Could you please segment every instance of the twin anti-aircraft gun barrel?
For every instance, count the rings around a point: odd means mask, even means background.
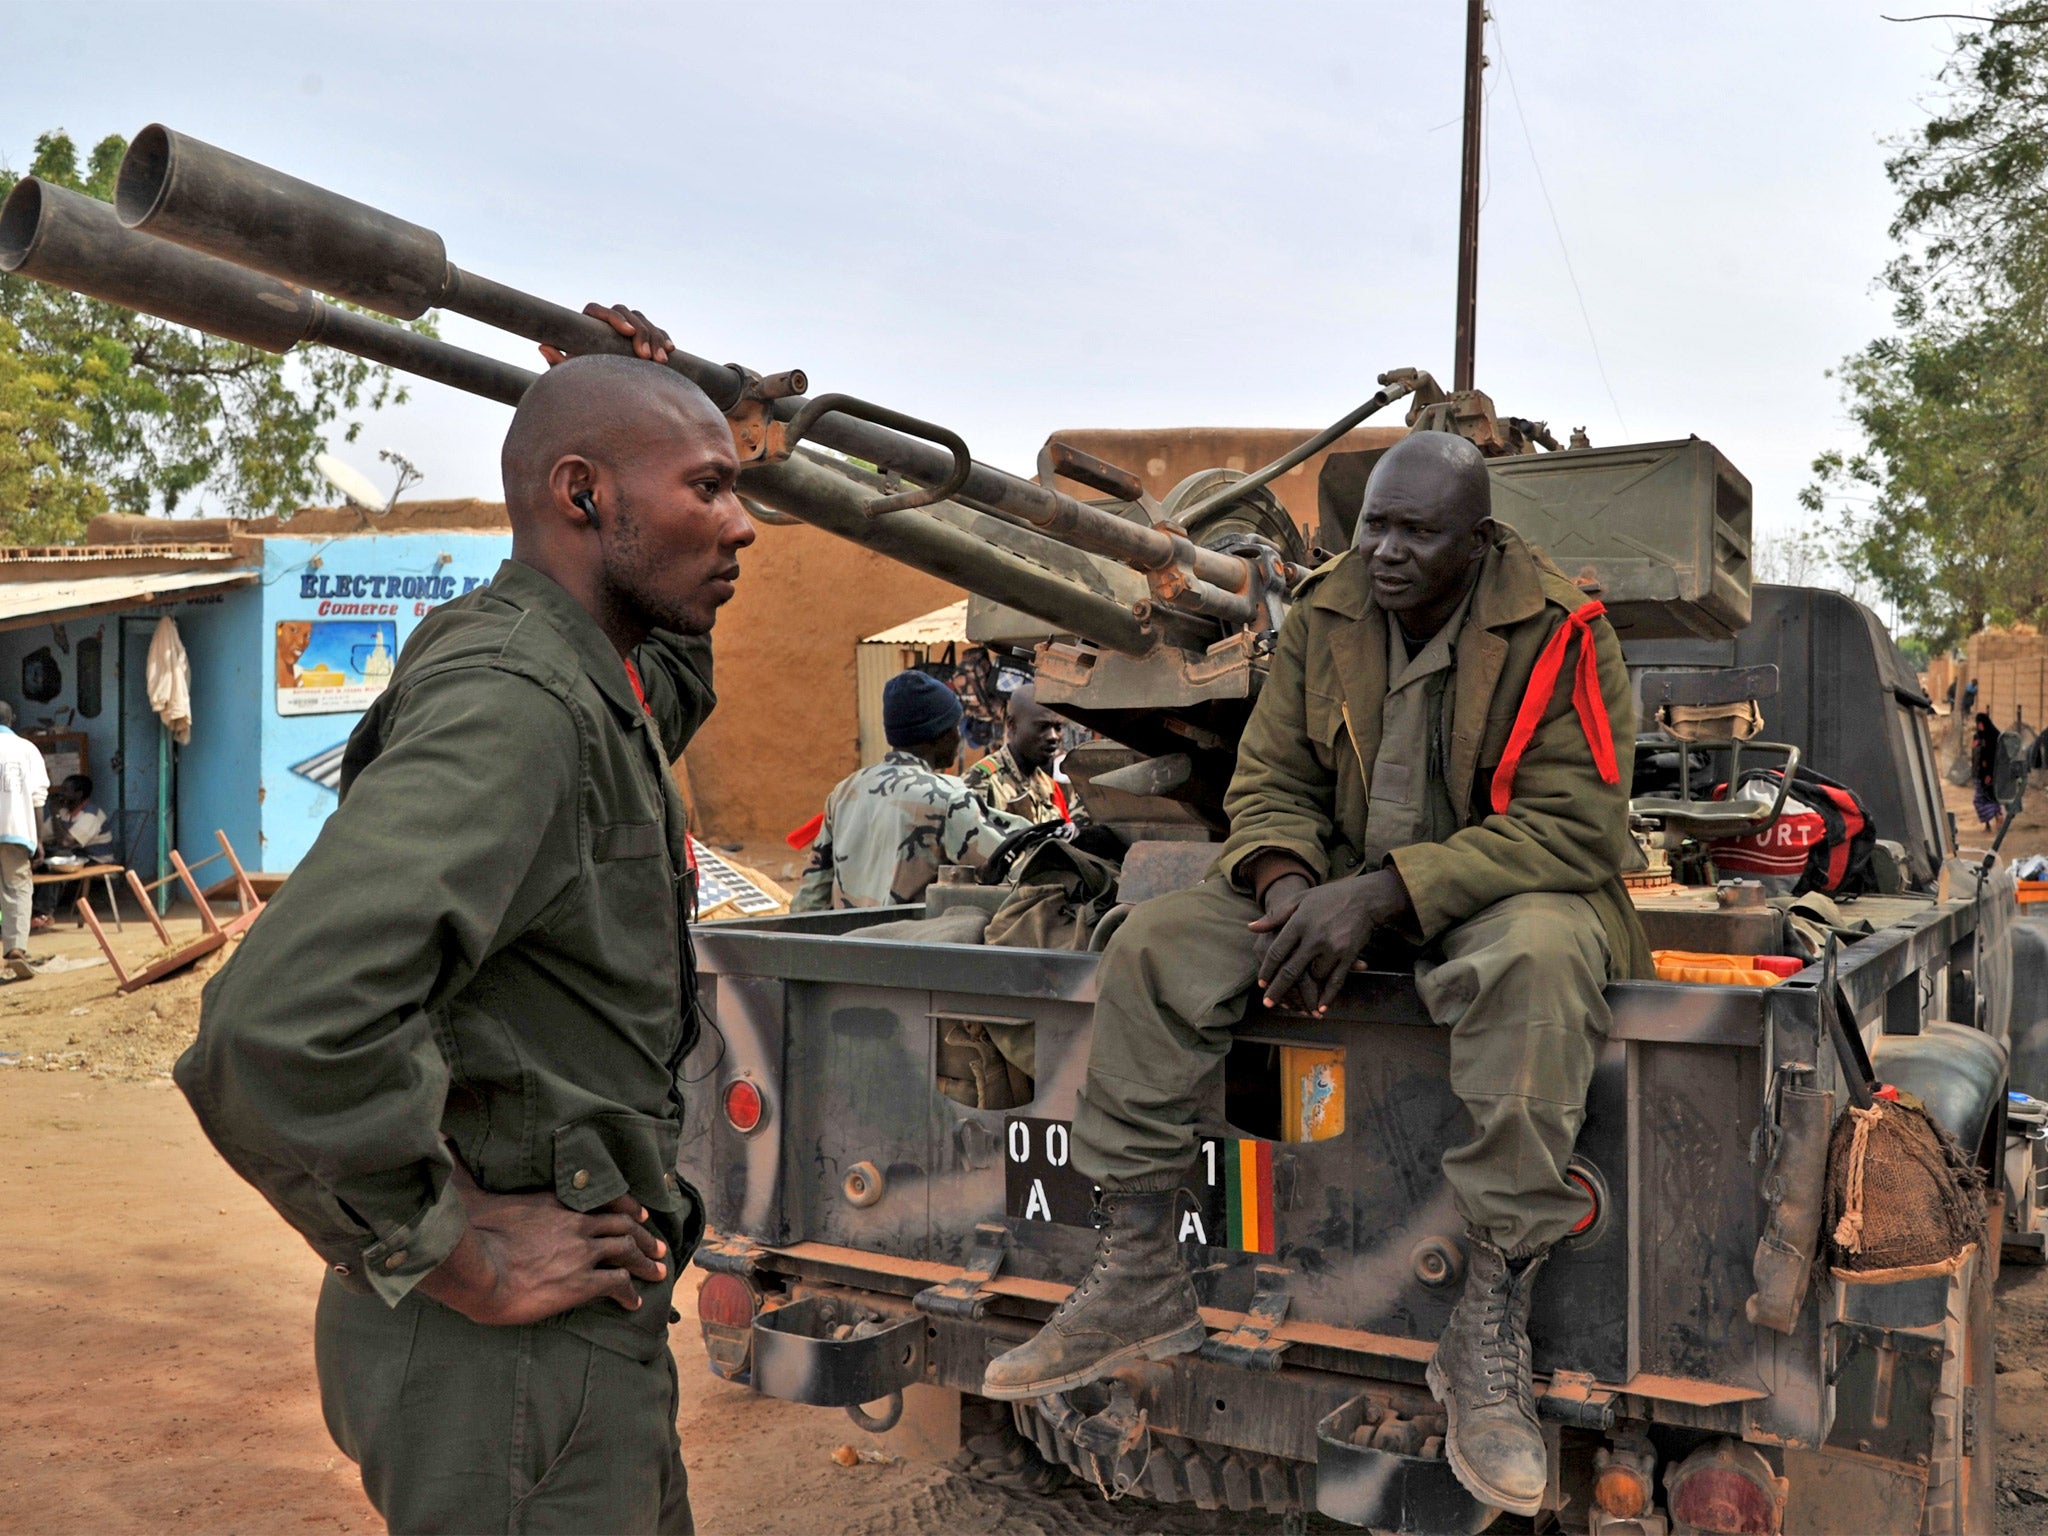
[[[506,404],[515,404],[536,374],[360,313],[348,304],[406,321],[440,308],[568,353],[631,353],[631,344],[602,321],[468,272],[451,262],[436,232],[155,124],[138,133],[121,166],[113,206],[34,178],[23,179],[0,209],[0,268],[278,354],[314,341]],[[843,393],[809,398],[801,370],[767,376],[674,350],[667,365],[694,381],[731,420],[748,498],[985,595],[1098,645],[1136,657],[1165,645],[1199,650],[1238,630],[1270,631],[1298,571],[1277,551],[1237,537],[1227,549],[1205,547],[1143,500],[1126,516],[975,461],[955,433]],[[1331,438],[1409,390],[1406,373],[1322,436]],[[1254,487],[1227,487],[1193,510],[1209,515]],[[797,451],[807,441],[879,469],[880,478],[829,455]]]

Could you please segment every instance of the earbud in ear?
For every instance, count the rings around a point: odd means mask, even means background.
[[[599,520],[595,506],[593,495],[588,489],[571,494],[571,502],[582,510],[592,528],[596,528]]]

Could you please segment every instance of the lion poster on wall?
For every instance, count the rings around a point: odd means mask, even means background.
[[[276,623],[276,712],[285,716],[355,712],[365,709],[389,684],[397,652],[396,624],[387,620],[284,620]]]

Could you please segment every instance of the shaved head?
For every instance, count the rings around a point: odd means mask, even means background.
[[[1012,691],[1006,704],[1006,742],[1019,765],[1030,771],[1048,767],[1058,750],[1063,722],[1060,716],[1037,702],[1033,685],[1024,684]]]
[[[663,365],[635,358],[595,354],[567,359],[536,380],[522,398],[500,454],[505,496],[514,537],[513,558],[543,571],[579,599],[623,652],[657,628],[689,634],[707,633],[739,574],[736,553],[755,537],[735,492],[738,463],[728,423],[698,386]]]
[[[663,365],[636,358],[598,354],[570,358],[539,377],[521,399],[501,451],[501,470],[509,514],[515,526],[548,500],[548,476],[562,456],[574,454],[615,470],[651,443],[687,422],[725,431],[722,415],[697,385]]]
[[[1466,529],[1491,516],[1491,486],[1484,455],[1467,439],[1447,432],[1425,431],[1411,434],[1388,449],[1374,465],[1367,483],[1366,504],[1371,505],[1376,489],[1383,495],[1398,494],[1437,507]]]
[[[1400,440],[1377,461],[1369,478],[1353,545],[1367,560],[1375,600],[1382,609],[1397,616],[1410,639],[1425,639],[1442,627],[1471,588],[1497,528],[1491,518],[1491,482],[1485,458],[1471,442],[1450,433],[1423,430]]]

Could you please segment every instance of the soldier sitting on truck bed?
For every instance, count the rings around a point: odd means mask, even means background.
[[[890,749],[881,761],[858,770],[833,788],[813,848],[812,859],[791,907],[796,912],[919,902],[944,864],[980,866],[1008,834],[1030,823],[984,807],[948,769],[958,756],[963,708],[955,692],[925,673],[906,670],[885,684],[882,707],[884,731]]]
[[[1477,1132],[1444,1158],[1444,1173],[1470,1235],[1466,1288],[1428,1366],[1429,1385],[1448,1413],[1447,1453],[1461,1481],[1482,1502],[1533,1515],[1546,1488],[1545,1444],[1534,1413],[1526,1319],[1544,1257],[1585,1212],[1585,1197],[1565,1177],[1608,1014],[1601,991],[1610,978],[1651,975],[1648,950],[1619,876],[1634,851],[1615,743],[1632,743],[1635,713],[1622,654],[1602,611],[1511,530],[1492,521],[1486,462],[1465,439],[1430,431],[1405,438],[1378,463],[1369,481],[1354,550],[1319,570],[1296,598],[1241,746],[1227,805],[1233,831],[1204,883],[1140,906],[1109,945],[1099,972],[1092,1055],[1073,1130],[1073,1164],[1101,1187],[1096,1265],[1037,1336],[986,1368],[987,1395],[1016,1400],[1074,1388],[1131,1361],[1195,1350],[1206,1336],[1173,1225],[1175,1195],[1191,1163],[1201,1083],[1226,1052],[1257,985],[1266,1004],[1323,1013],[1363,953],[1411,965],[1429,1015],[1450,1030],[1450,1079]]]
[[[1061,741],[1062,718],[1036,701],[1034,688],[1028,684],[1016,688],[1009,696],[1005,712],[1005,741],[999,748],[971,766],[964,778],[965,786],[985,805],[1035,824],[1053,820],[1073,820],[1050,770]]]

